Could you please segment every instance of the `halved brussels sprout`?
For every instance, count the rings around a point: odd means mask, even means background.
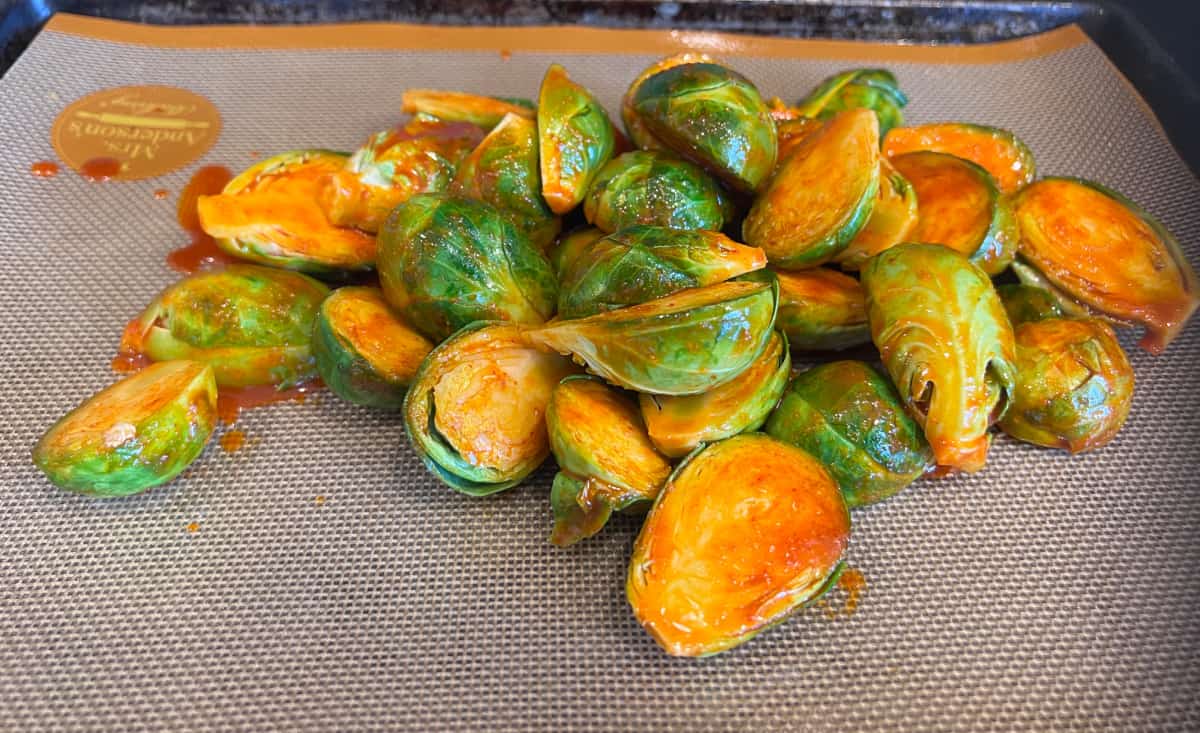
[[[884,156],[891,157],[920,150],[947,153],[974,162],[992,175],[1001,193],[1011,194],[1033,181],[1036,176],[1034,159],[1031,150],[1011,132],[998,128],[966,123],[935,123],[913,127],[893,129],[887,132],[883,142]]]
[[[570,355],[610,383],[632,390],[654,394],[676,395],[701,393],[738,376],[756,360],[766,346],[774,327],[778,285],[758,282],[728,281],[709,286],[686,290],[652,301],[580,319],[556,321],[526,332],[532,344]]]
[[[458,166],[483,137],[483,131],[474,125],[415,118],[401,128],[376,133],[348,159],[344,169],[327,175],[319,183],[317,195],[320,204],[331,222],[337,226],[358,228],[372,233],[377,232],[391,209],[416,193],[444,191],[448,188]]]
[[[728,68],[715,63],[692,63],[668,67],[638,83],[633,98],[633,110],[653,135],[666,146],[701,165],[737,190],[752,193],[770,177],[776,163],[777,145],[775,125],[757,90],[749,80]]]
[[[466,122],[490,131],[506,114],[513,114],[533,120],[535,116],[533,105],[522,100],[508,100],[460,92],[425,89],[407,89],[401,97],[402,112],[414,115],[428,115],[450,122]]]
[[[835,256],[833,261],[845,270],[857,271],[869,257],[907,240],[917,225],[919,206],[915,188],[885,159],[880,159],[880,182],[875,203],[870,216],[865,224],[845,249]]]
[[[681,290],[713,284],[766,267],[766,258],[762,250],[740,244],[717,232],[684,230],[655,226],[633,226],[598,240],[577,257],[563,276],[558,303],[558,314],[562,319],[578,318],[659,298]]]
[[[1062,318],[1065,314],[1062,307],[1057,299],[1045,289],[1031,285],[1010,283],[996,286],[997,293],[1000,297],[1010,321],[1014,328],[1023,323],[1043,320],[1049,318]]]
[[[821,365],[799,374],[788,386],[778,406],[768,419],[765,430],[769,435],[801,448],[820,460],[838,483],[848,506],[853,508],[879,502],[897,493],[934,466],[933,455],[919,425],[909,416],[891,384],[871,366],[859,361],[839,361]]]
[[[868,110],[853,110],[836,116],[802,142],[788,158],[784,160],[766,188],[755,200],[743,224],[743,237],[748,244],[762,247],[773,266],[786,269],[800,269],[816,266],[831,259],[846,247],[868,220],[873,209],[880,181],[877,117]]]
[[[312,349],[317,369],[326,385],[339,396],[352,403],[389,409],[400,409],[408,386],[420,365],[434,345],[393,314],[379,289],[372,287],[344,287],[334,291],[322,302],[314,326]]]
[[[853,109],[864,109],[874,111],[878,117],[880,134],[885,134],[892,128],[903,123],[902,109],[908,102],[907,98],[900,90],[895,75],[885,69],[857,69],[843,72],[828,78],[820,84],[804,99],[798,103],[797,110],[806,116],[826,120],[843,111]]]
[[[809,136],[821,129],[823,123],[815,119],[807,117],[800,117],[793,119],[776,119],[777,139],[778,152],[777,157],[777,169],[799,146]]]
[[[634,101],[637,90],[645,80],[664,70],[677,66],[695,63],[715,63],[714,58],[702,53],[688,52],[660,59],[643,70],[630,85],[622,99],[621,108],[621,115],[623,123],[631,141],[637,148],[645,150],[666,150],[667,146],[655,138],[638,115],[634,105]]]
[[[700,445],[759,429],[778,402],[787,383],[791,367],[791,360],[786,339],[776,331],[761,355],[737,378],[701,394],[675,397],[639,394],[640,408],[651,442],[662,453],[670,457],[683,457]]]
[[[218,386],[274,385],[282,389],[316,378],[317,374],[310,347],[316,313],[330,290],[321,283],[302,274],[254,265],[231,265],[222,270],[195,274],[168,287],[126,328],[121,345],[122,352],[144,354],[154,361],[185,359],[204,362],[212,366]]]
[[[419,194],[394,209],[379,236],[379,274],[384,297],[408,323],[436,343],[468,324],[480,320],[504,320],[525,324],[540,324],[552,315],[557,294],[557,283],[547,259],[495,207],[483,202],[440,194]]]
[[[605,232],[592,226],[574,230],[559,237],[548,253],[548,258],[557,277],[561,281],[570,270],[574,262],[596,242],[606,236]]]
[[[613,128],[606,111],[588,90],[571,80],[562,66],[552,63],[543,79],[538,100],[537,127],[539,144],[542,196],[555,214],[566,214],[582,202],[595,176],[613,155],[615,142]]]
[[[600,170],[584,202],[584,213],[589,223],[609,233],[639,224],[654,225],[684,229],[721,230],[724,224],[725,203],[719,185],[700,168],[669,153],[653,151],[634,151],[615,157]]]
[[[1111,325],[1121,327],[1131,327],[1133,323],[1091,310],[1088,306],[1073,298],[1053,284],[1035,268],[1017,259],[1011,265],[1012,272],[1016,275],[1020,284],[1042,291],[1054,302],[1063,317],[1078,318],[1098,318],[1107,322]],[[1013,320],[1014,326],[1018,324]]]
[[[1076,453],[1100,447],[1109,442],[1121,428],[1130,410],[1134,386],[1134,371],[1110,327],[1097,319],[1048,318],[1022,324],[1016,328],[1016,381],[1010,408],[1000,423],[1001,430],[1015,438],[1042,446],[1063,448]]]
[[[625,590],[635,617],[667,653],[676,656],[706,656],[732,648],[785,619],[792,612],[822,595],[835,578],[850,535],[850,516],[836,483],[818,461],[802,450],[761,434],[743,434],[709,445],[691,455],[675,469],[650,512],[635,543]]]
[[[809,270],[790,272],[780,271],[775,273],[779,283],[779,311],[775,326],[787,335],[791,348],[801,350],[839,350],[870,343],[870,332],[867,322],[865,296],[861,284],[854,278],[826,268],[816,268]]]
[[[551,211],[542,198],[538,159],[537,127],[535,121],[516,115],[507,115],[500,122],[463,162],[455,176],[451,189],[456,194],[486,202],[498,208],[531,242],[539,250],[544,252],[561,229],[561,220]]]
[[[512,488],[536,469],[550,453],[544,417],[555,385],[572,370],[569,360],[528,347],[517,324],[479,322],[467,326],[430,352],[415,376],[403,405],[406,431],[418,455],[433,474],[456,491],[473,496],[483,496]]]
[[[916,227],[908,234],[911,241],[945,245],[964,254],[990,275],[995,275],[1007,268],[1015,256],[1020,234],[1009,200],[1002,196],[993,179],[986,170],[970,161],[943,153],[918,151],[893,157],[890,162],[910,183],[916,192],[918,219]]]
[[[1025,188],[1016,197],[1016,214],[1020,227],[1020,257],[1061,291],[1107,316],[1144,325],[1147,330],[1139,346],[1153,354],[1160,354],[1177,335],[1200,304],[1196,274],[1173,236],[1155,219],[1119,193],[1092,182],[1070,178],[1046,178]]]
[[[565,479],[556,478],[552,503],[555,513],[555,527],[551,537],[552,543],[563,547],[596,533],[610,513],[653,501],[671,471],[670,464],[651,444],[633,398],[593,377],[577,375],[565,377],[554,389],[546,413],[546,423],[552,452]]]
[[[220,195],[198,197],[197,208],[200,224],[221,249],[242,259],[283,268],[315,273],[368,270],[374,264],[376,251],[374,237],[357,229],[332,225],[319,200],[319,194],[325,178],[345,169],[348,160],[345,154],[322,150],[298,150],[274,156],[251,167],[230,181]]]
[[[885,366],[910,413],[919,421],[939,465],[972,473],[983,467],[990,442],[988,426],[1001,418],[1008,407],[1016,377],[1013,333],[1002,304],[986,274],[960,253],[938,244],[901,244],[869,259],[861,272],[872,336]]]
[[[58,421],[42,437],[33,450],[33,462],[57,487],[92,496],[112,499],[138,493],[172,480],[199,456],[210,437],[217,420],[217,391],[212,368],[196,361],[169,361],[153,364],[95,394]]]

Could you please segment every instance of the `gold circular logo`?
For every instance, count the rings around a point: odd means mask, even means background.
[[[78,99],[63,110],[55,121],[52,131],[52,143],[62,161],[87,176],[92,169],[105,171],[105,176],[117,180],[136,180],[158,176],[179,168],[199,158],[214,144],[220,132],[221,120],[216,107],[204,97],[184,89],[166,86],[131,86],[103,90]]]

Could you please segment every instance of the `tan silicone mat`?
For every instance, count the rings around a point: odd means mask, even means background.
[[[620,517],[601,535],[565,551],[547,545],[549,465],[516,490],[483,501],[456,495],[430,478],[409,448],[399,418],[342,404],[330,395],[250,413],[240,421],[250,445],[229,455],[214,443],[183,479],[139,497],[102,503],[55,491],[33,469],[28,454],[38,435],[59,415],[114,378],[108,367],[124,323],[175,277],[162,257],[185,240],[175,224],[173,199],[155,200],[155,188],[177,193],[198,165],[247,166],[252,155],[305,147],[353,148],[369,133],[396,123],[401,91],[410,85],[532,97],[547,63],[558,60],[614,112],[625,85],[648,61],[683,45],[713,49],[769,93],[795,99],[826,75],[852,65],[887,64],[910,96],[909,121],[971,120],[1007,127],[1030,144],[1042,173],[1087,176],[1127,193],[1173,229],[1194,262],[1200,259],[1200,186],[1166,141],[1145,106],[1095,46],[1075,28],[999,46],[934,48],[561,28],[501,30],[373,26],[294,29],[155,29],[58,16],[0,82],[0,729],[85,728],[138,729],[786,730],[1200,729],[1200,571],[1200,327],[1193,326],[1159,359],[1145,355],[1124,335],[1138,378],[1134,409],[1119,438],[1098,452],[1077,458],[999,438],[983,473],[920,483],[880,506],[856,513],[849,561],[869,583],[856,613],[826,617],[846,599],[804,613],[733,652],[701,661],[666,658],[628,613],[622,585],[637,519]],[[212,99],[223,116],[222,136],[202,160],[159,179],[94,185],[69,172],[42,181],[29,175],[31,162],[54,157],[48,130],[62,108],[87,92],[130,84],[179,85]]]

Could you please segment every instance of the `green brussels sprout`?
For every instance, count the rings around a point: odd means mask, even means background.
[[[824,80],[804,99],[798,103],[798,110],[805,116],[826,120],[843,111],[853,109],[865,109],[874,111],[879,119],[880,135],[886,134],[890,129],[903,123],[902,108],[907,105],[908,99],[900,90],[895,75],[885,69],[855,69],[837,74]]]
[[[653,151],[634,151],[616,157],[600,170],[584,202],[584,213],[588,222],[609,233],[639,224],[664,226],[680,229],[722,230],[726,203],[717,183],[696,165],[679,159],[668,153]]]
[[[376,250],[374,237],[358,229],[336,226],[331,223],[320,202],[320,194],[326,178],[346,169],[348,158],[344,154],[322,150],[300,150],[280,154],[254,165],[230,181],[220,195],[198,197],[197,212],[202,229],[214,239],[219,248],[241,259],[268,265],[318,274],[368,270],[374,265]]]
[[[322,303],[315,320],[312,347],[317,369],[326,385],[338,396],[352,403],[395,410],[401,408],[408,385],[433,344],[395,316],[390,310],[379,289],[372,287],[344,287],[334,291]]]
[[[872,256],[884,250],[908,240],[918,222],[919,206],[915,188],[884,158],[880,159],[880,184],[870,217],[846,248],[834,257],[833,261],[844,270],[856,271]]]
[[[515,115],[508,115],[499,123],[465,160],[458,170],[451,188],[453,193],[488,203],[498,208],[516,228],[524,233],[538,250],[545,251],[561,229],[561,220],[551,212],[541,197],[538,163],[537,130],[535,121]]]
[[[872,504],[893,496],[934,466],[933,454],[918,424],[909,416],[891,384],[870,365],[858,361],[839,361],[821,365],[800,374],[788,385],[778,406],[767,420],[765,433],[800,448],[819,459],[837,482],[848,506],[853,508]]]
[[[684,396],[639,395],[640,408],[650,440],[661,453],[672,458],[685,456],[700,445],[759,429],[778,402],[787,383],[791,367],[791,360],[786,339],[776,331],[761,355],[738,377],[701,394]]]
[[[444,191],[448,189],[457,168],[483,137],[483,131],[475,125],[434,121],[423,118],[414,118],[401,128],[376,133],[347,160],[344,169],[326,175],[319,183],[318,200],[330,222],[340,227],[353,227],[375,233],[393,208],[416,193]]]
[[[1113,318],[1104,314],[1092,311],[1089,307],[1071,297],[1052,283],[1037,270],[1018,259],[1012,263],[1011,268],[1021,284],[1041,291],[1053,301],[1063,317],[1078,318],[1098,318],[1107,322],[1114,326],[1126,327],[1131,325],[1129,322]],[[1012,321],[1013,325],[1017,325],[1017,321]]]
[[[478,320],[505,320],[523,324],[540,324],[553,314],[558,285],[547,259],[495,207],[483,202],[440,194],[420,194],[394,209],[380,234],[379,273],[384,296],[404,319],[431,340],[438,343],[463,326]]]
[[[1000,297],[1011,324],[1015,327],[1023,323],[1043,320],[1049,318],[1060,318],[1066,315],[1058,300],[1046,289],[1030,285],[1010,283],[996,286],[997,293]]]
[[[1001,195],[995,181],[985,169],[972,162],[949,154],[926,151],[916,151],[891,158],[891,164],[915,189],[918,213],[917,224],[908,235],[911,241],[943,245],[961,252],[990,275],[998,274],[1008,267],[1015,255],[1020,235],[1009,199]]]
[[[575,261],[596,242],[606,236],[605,231],[592,227],[587,227],[564,234],[559,237],[548,253],[549,260],[557,277],[561,281],[569,271]]]
[[[549,541],[558,546],[570,545],[599,531],[612,513],[652,502],[671,471],[669,462],[656,451],[647,435],[636,404],[631,397],[593,377],[577,375],[565,377],[554,389],[545,415],[551,450],[561,470],[552,487],[552,506],[556,522]]]
[[[1134,384],[1133,369],[1110,327],[1097,319],[1047,318],[1022,324],[1016,328],[1016,381],[1010,408],[1000,422],[1000,428],[1010,436],[1037,445],[1067,449],[1073,453],[1095,449],[1108,443],[1122,427],[1131,407]]]
[[[774,273],[779,282],[780,298],[776,326],[787,335],[791,347],[798,350],[839,350],[870,343],[870,331],[867,323],[865,297],[862,286],[853,278],[825,267],[793,272],[781,271]]]
[[[543,79],[538,100],[537,123],[540,157],[542,196],[555,214],[566,214],[582,202],[595,176],[613,155],[615,144],[614,130],[606,111],[588,90],[571,80],[562,66],[552,63]]]
[[[653,301],[574,320],[560,320],[526,331],[531,344],[571,355],[595,373],[616,386],[652,394],[678,395],[704,392],[738,376],[756,360],[766,346],[774,327],[777,299],[777,285],[742,281],[728,281],[710,286],[686,290]]]
[[[673,471],[645,521],[635,544],[627,578],[626,595],[635,617],[665,651],[674,656],[705,656],[728,650],[787,618],[790,613],[817,599],[835,583],[850,536],[850,514],[834,480],[816,459],[798,448],[762,434],[752,433],[732,437],[695,451]]]
[[[983,468],[990,443],[988,426],[1002,417],[1008,406],[1016,378],[1013,333],[1002,304],[985,272],[955,250],[935,244],[901,244],[869,259],[862,271],[870,329],[884,365],[910,413],[920,422],[939,466],[973,473]]]
[[[692,63],[669,67],[647,78],[634,90],[633,107],[637,116],[654,136],[668,147],[701,165],[735,189],[745,192],[754,192],[770,177],[776,163],[777,145],[775,124],[757,90],[749,80],[728,68],[715,63]]]
[[[531,120],[535,117],[535,110],[531,102],[523,100],[496,98],[460,92],[425,89],[407,89],[401,97],[402,112],[414,115],[427,115],[449,122],[465,122],[490,131],[508,114],[515,114]]]
[[[431,351],[414,377],[403,405],[406,431],[416,452],[436,477],[458,492],[473,496],[489,495],[516,486],[545,460],[550,451],[545,419],[553,387],[573,370],[568,359],[533,349],[525,342],[519,325],[501,322],[476,322],[464,328]]]
[[[702,53],[687,52],[661,59],[644,69],[633,81],[622,98],[621,115],[626,130],[633,145],[642,150],[668,150],[667,146],[655,138],[638,115],[634,105],[637,89],[649,78],[660,72],[675,66],[696,63],[715,63],[714,58]]]
[[[33,449],[33,462],[55,486],[102,499],[133,495],[167,482],[179,474],[199,456],[213,432],[217,419],[217,391],[212,368],[196,361],[169,361],[153,364],[95,394],[58,421],[44,435]]]
[[[713,284],[765,267],[766,259],[762,250],[739,244],[718,232],[681,230],[655,226],[641,225],[625,229],[597,241],[577,257],[563,277],[558,302],[558,315],[565,319],[582,317],[648,301],[685,289]]]
[[[1200,304],[1200,289],[1195,272],[1175,239],[1160,223],[1121,194],[1092,182],[1070,178],[1045,178],[1024,188],[1016,195],[1016,214],[1020,229],[1020,259],[1067,296],[1112,319],[1144,325],[1147,330],[1139,345],[1151,353],[1160,354],[1179,333]]]
[[[252,265],[232,265],[220,271],[198,273],[169,286],[126,328],[121,345],[122,352],[143,354],[155,361],[186,359],[211,364],[218,385],[236,387],[267,384],[286,389],[318,376],[310,348],[313,326],[319,307],[330,291],[324,284],[299,273]]]
[[[887,132],[883,144],[883,155],[890,157],[921,150],[946,153],[968,160],[982,167],[992,175],[1002,194],[1009,195],[1032,182],[1037,174],[1032,151],[1010,131],[997,128],[966,123],[936,123],[907,128],[896,128]]]
[[[743,238],[749,244],[762,247],[773,267],[785,269],[805,269],[828,261],[845,249],[866,223],[872,212],[880,183],[878,120],[867,110],[853,110],[838,115],[805,139],[781,164],[777,173],[755,201],[742,225]]]

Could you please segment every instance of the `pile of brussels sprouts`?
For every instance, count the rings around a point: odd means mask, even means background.
[[[167,288],[126,330],[121,347],[151,358],[153,365],[94,396],[51,428],[34,450],[34,461],[57,486],[97,496],[131,495],[172,479],[199,455],[214,428],[218,389],[265,384],[286,388],[320,377],[335,394],[356,404],[401,411],[412,446],[433,474],[458,492],[481,497],[517,486],[552,454],[559,468],[549,492],[553,543],[566,546],[600,531],[613,512],[648,512],[629,566],[627,596],[637,618],[669,654],[696,656],[727,650],[820,596],[837,578],[850,533],[849,509],[887,499],[923,475],[982,469],[995,426],[1021,441],[1078,452],[1102,446],[1119,430],[1129,410],[1135,375],[1110,325],[1143,325],[1145,349],[1161,353],[1198,305],[1196,277],[1171,235],[1137,206],[1104,186],[1072,178],[1036,178],[1031,151],[1009,131],[958,122],[901,127],[905,97],[886,70],[854,70],[826,80],[796,106],[764,97],[748,79],[705,55],[687,54],[657,61],[633,81],[618,110],[633,150],[593,95],[553,64],[535,102],[414,89],[403,96],[408,123],[376,134],[350,156],[326,150],[291,151],[261,162],[197,205],[204,230],[245,263],[192,276]],[[793,374],[791,354],[823,354],[871,343],[882,365],[839,359]]]

